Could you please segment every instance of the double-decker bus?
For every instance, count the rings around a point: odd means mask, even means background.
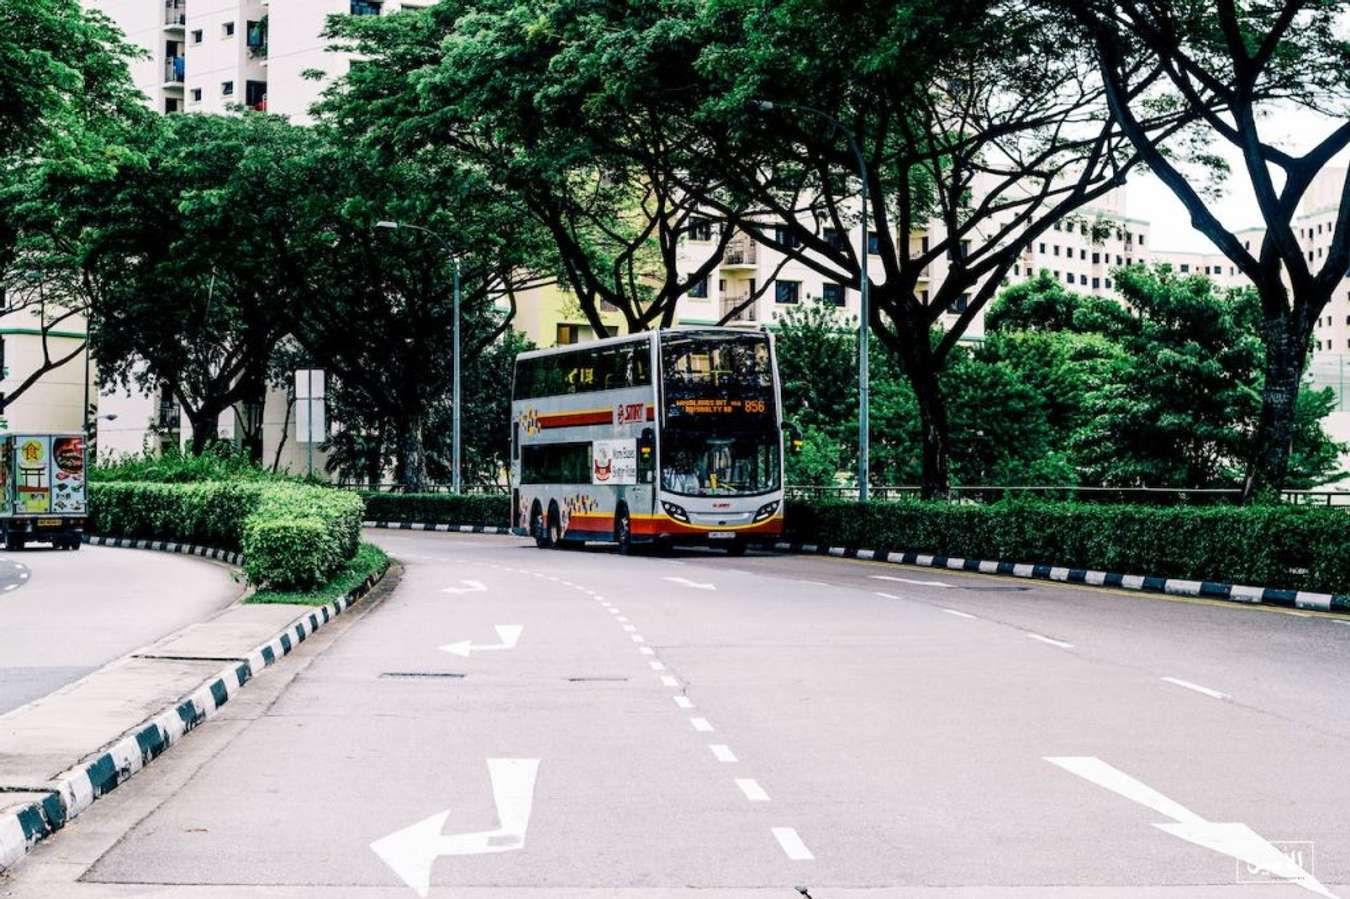
[[[547,549],[571,541],[614,541],[625,553],[635,544],[698,543],[725,546],[732,554],[781,534],[783,522],[783,428],[773,337],[766,332],[723,328],[697,328],[650,332],[518,355],[515,368],[512,401],[511,468],[513,531]]]

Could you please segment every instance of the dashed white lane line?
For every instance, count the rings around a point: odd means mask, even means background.
[[[953,609],[945,608],[941,610],[947,614],[966,619],[974,619],[977,617],[968,613]]]
[[[611,606],[612,607],[608,607],[609,613],[616,616],[620,616],[621,614],[620,610]]]
[[[630,633],[636,631],[636,626],[631,624],[623,624],[623,630]]]
[[[674,688],[679,686],[678,680],[674,676],[664,675],[660,678],[663,685]]]
[[[702,732],[711,732],[715,729],[706,718],[698,717],[690,718],[691,725],[695,731]]]
[[[687,696],[677,695],[672,698],[677,706],[683,709],[690,709],[694,708],[693,702]]]
[[[633,642],[641,644],[646,642],[644,636],[636,634],[633,634],[629,636]]]
[[[875,595],[888,599],[897,600],[901,598],[897,596],[886,592],[875,591]]]
[[[661,671],[666,670],[666,666],[661,661],[653,660],[649,662],[651,669],[657,671]]]
[[[888,581],[904,583],[914,585],[946,588],[950,588],[954,585],[940,581],[922,580],[884,575],[871,575],[871,579],[876,579]]]
[[[1026,636],[1031,639],[1061,648],[1068,649],[1073,648],[1073,644],[1066,642],[1057,640],[1035,633],[1027,633]]]
[[[752,802],[766,802],[770,800],[768,795],[755,779],[747,778],[736,778],[735,782],[747,799]]]
[[[621,615],[616,617],[616,621],[623,623],[628,623],[629,619],[625,616]]]
[[[737,758],[729,747],[724,744],[709,744],[709,749],[718,761],[724,763],[733,763],[737,762]]]
[[[813,860],[814,856],[806,846],[794,828],[788,827],[775,827],[770,830],[780,846],[790,860]]]
[[[1229,699],[1228,695],[1219,691],[1196,684],[1182,679],[1171,677],[1162,677],[1161,679],[1166,682],[1197,692],[1215,699]]]
[[[655,655],[655,650],[648,646],[640,646],[638,651],[642,654],[647,655]]]

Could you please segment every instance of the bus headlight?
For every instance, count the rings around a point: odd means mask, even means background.
[[[680,506],[670,502],[662,501],[661,505],[668,516],[678,521],[689,523],[687,511]]]
[[[764,505],[759,508],[754,517],[754,522],[759,522],[771,518],[777,511],[779,507],[779,502],[775,501]]]

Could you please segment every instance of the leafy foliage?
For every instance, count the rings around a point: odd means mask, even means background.
[[[381,522],[432,522],[505,527],[510,522],[510,497],[504,494],[495,495],[413,494],[367,493],[362,495],[365,503],[366,519]]]
[[[1174,507],[1056,503],[1004,502],[989,505],[913,502],[871,503],[790,501],[786,513],[788,539],[802,543],[922,552],[971,559],[1012,561],[1134,574],[1339,593],[1350,593],[1350,533],[1343,510],[1282,505]]]
[[[247,598],[246,602],[252,604],[278,604],[323,605],[333,602],[335,598],[350,594],[385,572],[391,564],[388,555],[379,547],[372,543],[362,542],[353,557],[345,562],[327,581],[320,586],[304,590],[290,590],[267,588],[259,590]]]

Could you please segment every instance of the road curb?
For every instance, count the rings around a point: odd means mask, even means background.
[[[363,527],[379,529],[413,530],[504,535],[512,535],[512,530],[507,527],[480,525],[461,525],[444,523],[418,522],[363,521]]]
[[[0,872],[4,872],[29,852],[40,841],[55,833],[95,802],[131,777],[203,722],[215,716],[236,691],[366,595],[387,573],[388,565],[348,593],[299,616],[271,638],[204,681],[196,689],[161,710],[98,751],[86,757],[45,784],[30,786],[0,785]],[[185,548],[163,550],[201,555],[203,548],[163,541],[140,541],[86,536],[86,541],[98,545],[158,549],[177,545]],[[43,797],[4,808],[5,792],[42,793]],[[204,555],[226,561],[239,554],[216,550],[221,556]]]
[[[775,550],[794,553],[815,554],[976,573],[1003,575],[1033,579],[1220,600],[1252,605],[1264,605],[1316,611],[1350,612],[1350,596],[1230,584],[1221,582],[1134,575],[1042,564],[970,559],[909,551],[894,551],[800,543],[779,542],[772,545]]]
[[[136,539],[123,537],[113,537],[85,534],[82,542],[91,545],[124,548],[142,549],[192,555],[222,561],[237,567],[242,565],[243,557],[241,553],[200,545],[161,540]]]

